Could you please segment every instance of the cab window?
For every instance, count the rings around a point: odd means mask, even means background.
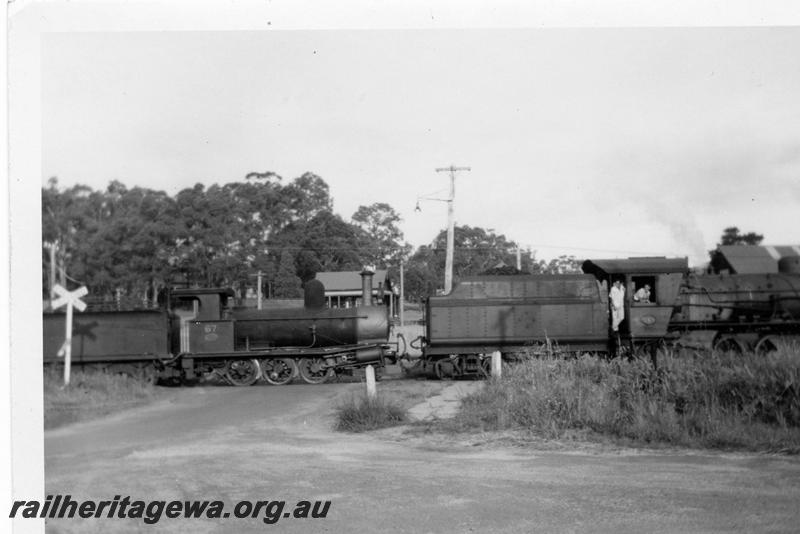
[[[174,313],[183,316],[196,316],[198,312],[200,303],[196,297],[192,297],[188,298],[173,298],[172,303],[172,309]]]
[[[634,305],[643,304],[651,304],[657,302],[655,276],[633,276],[631,279],[631,300]]]

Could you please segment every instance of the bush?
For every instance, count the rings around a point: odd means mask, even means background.
[[[352,396],[336,408],[337,417],[336,430],[350,432],[361,432],[403,424],[407,419],[407,411],[399,402],[378,396],[371,400],[366,395],[358,396]]]
[[[521,428],[549,438],[556,438],[573,429],[588,430],[638,442],[770,450],[800,451],[800,351],[795,347],[787,347],[769,356],[720,354],[679,356],[671,353],[661,354],[657,370],[648,360],[604,360],[587,354],[573,359],[529,358],[508,370],[500,380],[490,380],[482,390],[464,399],[455,427],[488,430]]]

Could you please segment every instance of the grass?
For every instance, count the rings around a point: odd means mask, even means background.
[[[103,372],[72,371],[70,386],[63,387],[63,368],[47,367],[44,373],[44,425],[46,429],[118,411],[148,402],[157,396],[158,390],[152,383],[126,375]]]
[[[378,396],[373,399],[368,398],[365,393],[359,396],[353,395],[336,407],[336,421],[335,430],[349,432],[362,432],[404,424],[407,420],[407,410],[399,400]]]
[[[661,355],[657,369],[647,360],[605,360],[589,355],[571,359],[529,358],[507,370],[501,379],[488,381],[486,387],[464,399],[459,414],[449,425],[450,430],[493,430],[524,429],[544,438],[562,438],[567,432],[586,431],[638,444],[668,444],[684,446],[800,453],[800,350],[796,347],[785,347],[770,356],[721,354],[703,355],[678,355],[671,353]]]

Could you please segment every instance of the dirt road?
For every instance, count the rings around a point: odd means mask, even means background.
[[[177,390],[166,400],[130,412],[45,432],[47,494],[71,494],[74,499],[112,499],[118,495],[145,500],[223,500],[229,512],[238,500],[284,500],[288,510],[300,500],[332,501],[326,519],[281,518],[276,524],[265,524],[262,516],[244,519],[161,519],[154,529],[133,518],[48,521],[48,532],[288,532],[797,532],[800,527],[800,459],[791,457],[673,452],[646,452],[586,446],[547,450],[485,444],[484,436],[465,439],[405,435],[397,429],[370,435],[349,435],[332,432],[332,405],[361,388],[360,384],[331,384],[318,386],[201,387]],[[428,388],[424,382],[407,381],[391,387]]]

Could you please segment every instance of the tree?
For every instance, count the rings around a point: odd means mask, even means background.
[[[174,233],[175,221],[174,201],[165,193],[137,187],[129,190],[117,182],[112,182],[103,196],[103,207],[109,215],[88,238],[90,242],[92,254],[83,260],[96,289],[106,293],[121,289],[125,294],[154,298],[160,288],[169,283],[171,276],[169,260],[175,253]]]
[[[538,260],[533,263],[531,272],[538,274],[573,274],[582,272],[581,267],[582,261],[571,255],[562,255],[549,261],[543,260]]]
[[[739,228],[734,226],[732,227],[725,228],[718,244],[718,246],[739,245],[759,245],[762,241],[764,236],[763,235],[752,232],[741,234]]]
[[[42,237],[44,242],[57,243],[57,263],[63,270],[63,277],[76,283],[88,285],[94,294],[98,288],[102,288],[102,277],[98,278],[92,270],[90,264],[95,256],[103,256],[106,251],[92,240],[108,222],[113,214],[104,195],[84,185],[77,185],[60,191],[57,178],[51,178],[42,192]],[[112,182],[113,187],[122,186],[117,182]]]
[[[404,288],[405,296],[413,301],[418,301],[432,295],[436,294],[437,287],[440,287],[443,281],[442,271],[438,270],[435,265],[437,261],[434,251],[430,246],[420,246],[411,258],[405,270]]]
[[[286,199],[292,221],[306,222],[323,211],[332,211],[332,202],[329,191],[329,185],[321,178],[312,172],[306,172],[284,188],[283,193]]]
[[[364,261],[361,250],[360,230],[337,215],[329,211],[322,211],[307,221],[298,221],[290,225],[277,235],[270,245],[275,249],[296,251],[296,273],[304,283],[313,278],[317,272],[325,271],[353,270],[362,268]]]
[[[400,260],[406,258],[410,252],[411,246],[405,243],[403,233],[398,226],[402,221],[400,215],[388,203],[375,203],[369,206],[360,206],[351,218],[354,224],[363,231],[365,240],[362,256],[365,263],[381,266],[398,265]]]
[[[207,189],[201,184],[183,190],[175,197],[179,218],[177,237],[179,243],[178,266],[195,283],[208,286],[228,285],[233,286],[248,284],[248,275],[257,269],[254,262],[266,254],[268,240],[288,223],[289,217],[288,200],[281,185],[270,179],[277,176],[273,173],[258,174],[258,179],[228,183],[223,186],[213,185]]]
[[[219,235],[223,221],[219,219],[225,209],[217,193],[218,186],[214,185],[207,191],[203,184],[198,183],[193,187],[182,190],[176,196],[176,208],[178,215],[176,231],[177,257],[176,266],[186,277],[191,284],[205,286],[214,286],[214,274],[211,269],[212,262],[217,255],[217,249],[222,243]]]
[[[74,283],[86,284],[93,296],[109,295],[119,290],[126,294],[152,298],[171,277],[169,259],[175,252],[175,215],[174,202],[166,193],[138,187],[129,189],[119,181],[111,181],[105,191],[96,191],[80,184],[64,190],[59,189],[57,179],[52,178],[42,192],[42,241],[57,243],[59,252],[58,262],[65,266],[66,278]],[[48,257],[46,270],[50,271]]]
[[[505,236],[495,234],[493,230],[467,226],[457,226],[454,230],[454,247],[453,274],[456,278],[471,275],[475,275],[499,264],[511,265],[516,263],[516,253],[518,246],[515,242],[507,240]],[[442,230],[434,241],[434,247],[442,259],[442,274],[444,267],[444,255],[446,251],[446,231]]]
[[[285,249],[280,256],[280,261],[273,285],[273,293],[275,298],[298,298],[302,296],[302,289],[301,282],[295,273],[295,263],[291,253]]]

